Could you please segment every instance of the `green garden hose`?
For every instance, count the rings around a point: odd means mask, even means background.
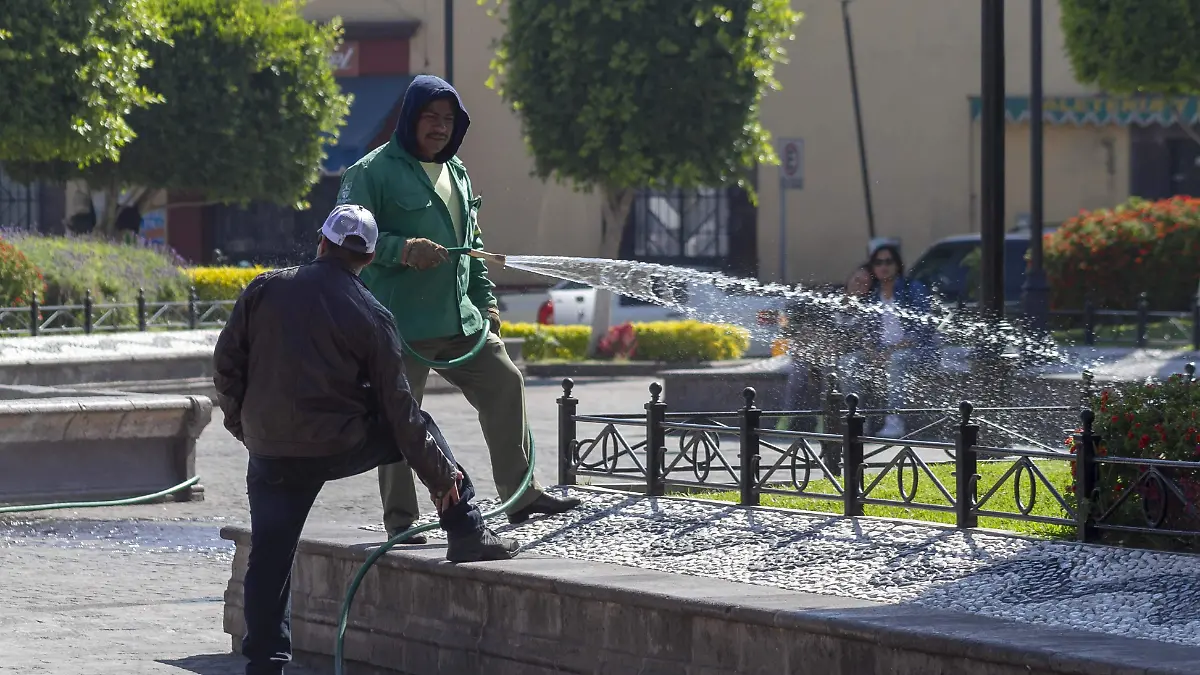
[[[439,528],[439,524],[436,522],[408,529],[393,536],[369,555],[351,582],[341,609],[336,637],[334,660],[335,675],[344,675],[344,639],[354,598],[364,578],[374,564],[394,546],[419,534]],[[448,361],[439,361],[427,359],[409,347],[401,335],[400,341],[406,353],[419,362],[433,369],[446,369],[460,366],[476,356],[486,344],[488,333],[486,328],[480,331],[480,338],[470,351],[462,356]],[[521,498],[532,483],[536,454],[533,433],[527,428],[529,447],[529,462],[527,470],[517,490],[499,506],[482,514],[483,519],[487,519],[503,513]],[[451,253],[461,253],[467,251],[469,247],[446,249]]]
[[[45,504],[21,505],[0,507],[0,514],[19,513],[48,510],[76,508],[92,508],[135,505],[150,502],[190,487],[200,481],[200,476],[197,475],[180,484],[155,493],[131,498],[103,501],[65,502]]]

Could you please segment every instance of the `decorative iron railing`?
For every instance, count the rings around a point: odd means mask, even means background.
[[[845,408],[837,411],[764,411],[755,407],[755,389],[744,389],[744,407],[734,412],[670,413],[658,383],[652,383],[645,414],[585,415],[578,412],[579,400],[573,396],[574,381],[565,378],[559,405],[559,484],[572,485],[581,477],[607,478],[655,497],[680,488],[738,492],[741,505],[759,506],[761,494],[774,494],[842,503],[841,514],[862,517],[866,504],[950,513],[959,528],[978,528],[980,516],[1073,527],[1081,541],[1098,541],[1104,531],[1174,536],[1200,536],[1200,463],[1105,456],[1094,430],[1094,412],[1085,408],[1080,411],[1081,428],[1063,431],[1073,434],[1074,450],[1058,449],[987,420],[995,412],[1062,414],[1072,407],[978,408],[963,400],[956,410],[935,410],[954,417],[954,443],[912,438],[892,439],[866,435],[866,418],[855,393],[844,397]],[[763,425],[764,418],[784,416],[838,418],[822,432],[780,430]],[[1100,480],[1104,470],[1131,473],[1120,493],[1102,494],[1112,482]],[[1048,477],[1047,471],[1069,467],[1073,475],[1066,487]],[[997,478],[985,478],[979,471],[982,462],[1004,465]],[[983,432],[994,438],[1010,437],[1017,442],[1007,447],[981,443]],[[951,481],[944,481],[932,466],[952,464]],[[1011,489],[1015,509],[1002,508],[999,495]],[[601,425],[592,437],[581,434],[580,425]],[[880,494],[894,480],[896,498]],[[923,482],[933,487],[920,500],[918,488]],[[1130,516],[1139,509],[1145,523],[1131,523]],[[1195,368],[1189,365],[1187,377],[1194,379]]]
[[[196,289],[192,286],[185,301],[152,301],[147,299],[143,289],[139,289],[135,303],[94,303],[91,291],[87,289],[82,305],[42,305],[36,295],[27,307],[0,307],[0,336],[7,337],[64,334],[89,334],[107,332],[219,328],[224,326],[236,302],[232,300],[203,301],[197,298]]]

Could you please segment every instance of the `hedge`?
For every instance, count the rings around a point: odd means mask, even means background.
[[[1179,311],[1189,309],[1200,278],[1200,199],[1183,196],[1152,202],[1134,198],[1115,208],[1081,213],[1044,238],[1045,266],[1051,290],[1053,307],[1067,309],[1082,307],[1089,300],[1097,308],[1135,310],[1139,294],[1146,291],[1152,309]]]
[[[192,285],[196,288],[198,299],[205,301],[234,300],[238,298],[242,288],[250,283],[255,277],[269,269],[261,266],[255,267],[191,267],[184,270]]]
[[[180,271],[178,261],[169,251],[149,246],[127,245],[85,236],[45,236],[9,231],[2,236],[25,256],[44,275],[45,289],[42,301],[45,305],[82,304],[87,290],[91,290],[95,302],[136,303],[138,289],[143,288],[150,301],[176,301],[186,298],[188,280]]]
[[[687,362],[739,359],[749,347],[749,332],[744,329],[728,325],[708,324],[696,321],[663,321],[628,324],[611,328],[613,333],[632,328],[634,343],[633,353],[617,355],[639,360],[668,362]],[[502,322],[501,335],[524,338],[523,357],[528,361],[549,360],[581,360],[585,358],[587,345],[591,334],[590,325],[547,325]]]

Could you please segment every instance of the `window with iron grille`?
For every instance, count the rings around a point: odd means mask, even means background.
[[[631,213],[634,241],[633,250],[634,258],[653,261],[702,261],[717,262],[729,257],[730,209],[729,191],[724,188],[699,188],[701,189],[643,190],[636,196]]]
[[[39,197],[37,184],[23,185],[11,178],[0,164],[0,227],[6,227],[29,230],[37,230],[39,218]]]

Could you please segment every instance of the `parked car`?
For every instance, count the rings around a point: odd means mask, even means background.
[[[971,234],[951,237],[936,242],[907,270],[906,275],[923,283],[946,304],[977,302],[977,289],[971,286],[978,281],[970,277],[970,269],[965,263],[969,255],[980,249],[981,241],[980,234]],[[1019,303],[1025,278],[1027,253],[1030,242],[1029,232],[1009,232],[1005,237],[1004,260],[1004,288],[1006,304]]]
[[[772,337],[766,330],[754,330],[758,325],[765,325],[764,316],[783,308],[783,298],[775,297],[744,296],[734,297],[709,284],[688,284],[683,288],[658,288],[655,294],[660,297],[669,297],[696,310],[701,318],[711,316],[751,329],[751,344],[745,356],[760,357],[770,355]],[[593,287],[578,282],[562,281],[549,289],[548,296],[539,308],[537,322],[543,324],[591,324],[594,310],[596,293]],[[611,293],[610,326],[622,325],[627,322],[641,322],[682,320],[688,317],[681,311],[636,298]]]

